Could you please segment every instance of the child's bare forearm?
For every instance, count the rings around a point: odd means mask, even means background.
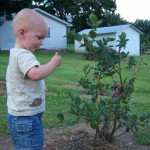
[[[48,64],[42,65],[39,66],[34,69],[36,69],[35,72],[35,80],[39,80],[45,78],[55,70],[58,66],[53,62],[49,62]]]
[[[59,66],[60,66],[61,62],[61,57],[59,56],[57,52],[55,54],[49,63],[42,65],[34,67],[29,70],[27,74],[29,78],[31,78],[33,80],[40,80],[45,78],[50,74]]]

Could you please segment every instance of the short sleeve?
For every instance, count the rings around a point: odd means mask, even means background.
[[[39,66],[40,65],[39,61],[37,61],[36,57],[30,52],[26,51],[28,52],[23,52],[19,54],[18,59],[18,65],[21,72],[25,75],[26,75],[26,74],[31,68],[35,66]]]

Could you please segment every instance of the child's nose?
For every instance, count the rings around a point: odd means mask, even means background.
[[[43,40],[41,40],[40,45],[43,45]]]

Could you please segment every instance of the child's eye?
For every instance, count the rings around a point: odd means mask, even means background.
[[[43,37],[38,36],[39,41],[40,40],[44,38]]]
[[[44,38],[45,37],[41,36],[36,37],[40,40],[44,40]]]

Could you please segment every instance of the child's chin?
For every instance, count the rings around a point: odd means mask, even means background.
[[[34,52],[38,49],[35,48],[30,51]]]

